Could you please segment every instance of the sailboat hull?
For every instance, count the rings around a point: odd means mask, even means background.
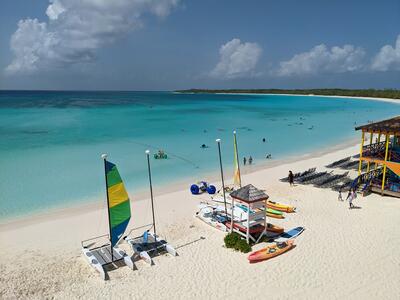
[[[95,257],[93,253],[88,249],[86,248],[82,248],[82,251],[84,255],[90,266],[94,268],[100,275],[100,277],[104,280],[106,280],[106,275],[102,265],[99,262]]]
[[[115,262],[123,260],[126,266],[133,270],[135,269],[135,265],[130,256],[127,255],[125,251],[117,247],[113,247],[113,257],[111,254],[109,245],[95,249],[89,249],[85,247],[82,248],[82,252],[91,266],[98,272],[99,272],[102,279],[106,281],[106,272],[104,267]]]

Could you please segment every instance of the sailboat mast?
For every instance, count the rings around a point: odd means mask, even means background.
[[[155,240],[157,239],[156,232],[156,227],[154,210],[153,195],[152,180],[151,175],[150,160],[149,156],[150,152],[149,150],[146,150],[147,162],[148,166],[148,170],[149,182],[150,190],[151,202],[152,212],[153,224],[154,236]]]
[[[112,240],[111,233],[112,235],[111,229],[111,225],[110,212],[109,208],[110,208],[109,202],[108,187],[108,183],[106,167],[106,162],[107,154],[102,154],[102,156],[101,156],[104,162],[105,179],[106,187],[107,205],[108,222],[109,226],[109,232],[111,256],[111,261],[113,261],[113,249]]]
[[[225,215],[226,217],[228,216],[227,211],[226,197],[225,192],[225,186],[223,172],[222,162],[221,151],[221,147],[220,142],[221,144],[221,139],[217,139],[216,141],[218,145],[219,160],[220,164],[221,179],[222,183],[223,195],[225,211]],[[233,214],[232,217],[233,219]]]

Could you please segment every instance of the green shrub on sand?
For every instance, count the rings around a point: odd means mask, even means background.
[[[225,245],[228,248],[234,248],[237,243],[241,238],[239,234],[234,232],[226,235],[224,239]]]
[[[250,245],[248,244],[246,240],[240,239],[236,244],[234,248],[236,250],[241,252],[246,253],[250,252],[252,249]]]
[[[233,232],[226,235],[224,239],[225,246],[228,248],[232,248],[238,251],[245,253],[247,253],[251,251],[251,247],[245,240],[241,239],[241,236],[237,233]]]

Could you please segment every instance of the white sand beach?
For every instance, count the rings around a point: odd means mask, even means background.
[[[141,261],[136,261],[137,271],[124,267],[109,272],[110,281],[103,281],[95,271],[89,267],[81,253],[80,240],[107,233],[107,221],[105,204],[99,204],[95,210],[92,206],[30,218],[0,225],[0,299],[42,299],[46,298],[65,299],[83,298],[88,299],[251,299],[258,298],[287,299],[291,298],[304,299],[395,299],[400,297],[400,230],[400,202],[397,198],[384,197],[374,194],[364,198],[359,195],[354,204],[362,208],[350,210],[347,203],[337,201],[337,193],[330,190],[298,185],[291,187],[286,183],[279,182],[279,178],[286,176],[289,169],[297,172],[313,167],[323,170],[326,164],[358,152],[359,146],[348,146],[343,149],[255,171],[247,170],[242,179],[244,184],[250,183],[266,191],[272,199],[297,206],[297,213],[288,214],[285,220],[268,219],[272,223],[288,229],[302,225],[307,229],[295,240],[296,248],[271,260],[252,265],[247,262],[247,255],[224,248],[223,243],[224,234],[193,217],[198,203],[208,199],[207,195],[192,196],[188,189],[159,195],[155,200],[158,232],[177,248],[179,256],[173,257],[165,255],[155,258],[155,265],[150,266]],[[132,228],[151,222],[150,200],[146,199],[139,200],[131,192]],[[256,250],[267,245],[263,243],[252,248]],[[122,242],[121,247],[131,252],[126,244]]]
[[[76,300],[265,300],[400,300],[400,0],[378,1],[213,1],[157,0],[0,0],[0,300]]]

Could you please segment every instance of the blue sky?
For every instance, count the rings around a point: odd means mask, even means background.
[[[67,89],[90,90],[104,89],[121,90],[170,90],[188,88],[310,88],[331,87],[354,88],[400,88],[400,1],[254,1],[116,0],[112,1],[104,0],[2,0],[0,6],[0,89]]]

